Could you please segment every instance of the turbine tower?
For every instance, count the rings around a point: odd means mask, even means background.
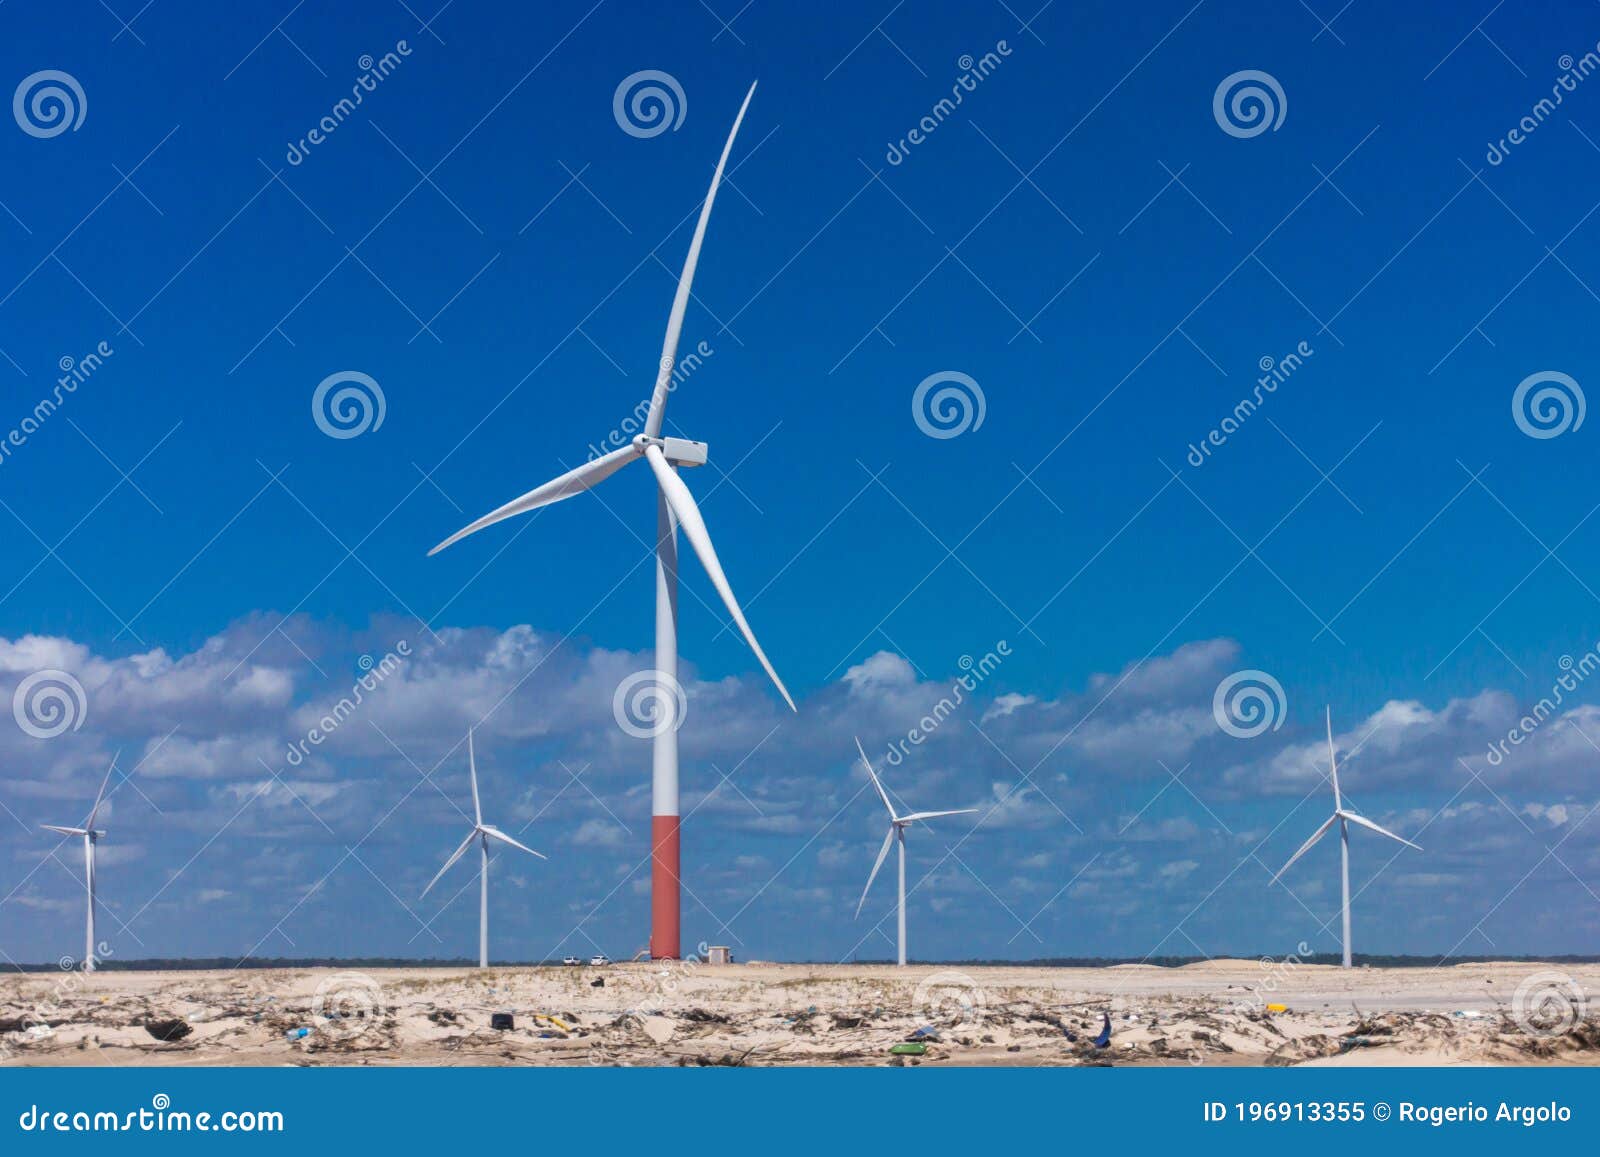
[[[87,819],[80,828],[45,824],[41,828],[68,837],[81,837],[84,851],[87,900],[86,943],[82,964],[83,972],[96,971],[96,943],[95,930],[96,896],[95,851],[97,841],[107,833],[94,827],[118,756],[114,756]]]
[[[906,870],[905,829],[915,822],[946,816],[972,813],[979,809],[961,809],[949,811],[917,812],[902,816],[897,814],[857,737],[856,742],[863,763],[875,788],[889,815],[890,826],[859,901],[856,916],[858,918],[872,884],[893,843],[898,843],[898,965],[903,967],[907,964],[906,909]]]
[[[1331,775],[1335,807],[1333,813],[1298,850],[1271,880],[1274,884],[1300,858],[1323,837],[1337,821],[1340,830],[1343,955],[1342,967],[1352,968],[1349,860],[1349,823],[1355,823],[1419,851],[1419,846],[1391,832],[1372,821],[1347,809],[1343,803],[1337,775],[1337,764],[1331,728],[1331,707],[1327,712],[1327,728]]]
[[[694,275],[712,207],[735,137],[756,88],[753,83],[739,110],[711,180],[673,300],[644,430],[631,444],[591,460],[501,506],[447,538],[429,552],[430,556],[489,525],[584,492],[632,462],[644,459],[657,480],[657,503],[655,664],[659,679],[674,693],[659,698],[667,703],[675,699],[678,664],[677,627],[678,555],[676,533],[681,528],[746,642],[791,709],[796,705],[757,640],[735,598],[696,503],[677,471],[707,463],[707,444],[662,435],[665,405],[672,389],[676,354]],[[649,952],[654,960],[680,957],[679,765],[676,726],[682,720],[672,719],[671,725],[652,728],[652,927]]]
[[[469,752],[469,776],[474,807],[474,826],[464,840],[422,892],[423,898],[434,885],[467,851],[475,840],[480,843],[480,909],[479,968],[488,968],[488,896],[489,840],[497,840],[541,859],[547,858],[496,828],[483,822],[476,778],[472,732],[469,728],[468,740]]]

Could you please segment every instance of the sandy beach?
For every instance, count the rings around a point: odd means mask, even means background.
[[[1470,964],[1428,968],[1350,970],[1296,963],[1219,960],[1171,968],[1135,965],[1094,968],[984,967],[657,963],[586,967],[158,972],[15,974],[0,979],[0,1062],[9,1065],[568,1065],[977,1065],[1589,1065],[1600,1062],[1600,1018],[1586,1008],[1585,994],[1600,991],[1600,965]],[[492,1027],[496,1013],[510,1013],[513,1028]],[[1096,1047],[1109,1016],[1110,1042]]]

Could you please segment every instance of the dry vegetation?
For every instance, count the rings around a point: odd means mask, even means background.
[[[1264,967],[1252,961],[1215,961],[1181,967],[1050,968],[643,964],[593,968],[411,969],[13,975],[0,980],[0,1059],[11,1065],[883,1065],[980,1065],[1593,1064],[1600,1060],[1600,1019],[1558,1002],[1530,1015],[1515,993],[1529,976],[1562,974],[1571,993],[1600,992],[1600,966],[1473,964],[1431,969],[1341,969],[1310,965]],[[514,1029],[490,1027],[497,1012],[512,1013]],[[913,1039],[925,1049],[915,1056],[890,1052]],[[1112,1038],[1105,1048],[1095,1043],[1109,1016]]]

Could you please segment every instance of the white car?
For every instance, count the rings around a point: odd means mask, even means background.
[[[567,956],[563,958],[563,966],[579,966],[581,963],[580,959],[574,956]]]
[[[603,952],[592,956],[589,961],[589,965],[597,967],[609,965],[611,961]]]

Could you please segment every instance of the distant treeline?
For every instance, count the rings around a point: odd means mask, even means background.
[[[96,963],[100,971],[169,971],[299,969],[471,968],[475,962],[468,958],[432,959],[378,957],[358,958],[221,958],[102,960]],[[1150,957],[1059,957],[1024,959],[977,959],[946,961],[911,961],[913,965],[955,967],[1032,967],[1099,968],[1131,964],[1178,967],[1211,959],[1258,959],[1271,966],[1282,965],[1282,958],[1266,955],[1241,954],[1237,957],[1162,956]],[[1511,963],[1600,964],[1600,955],[1488,956],[1355,955],[1356,965],[1389,968],[1434,968],[1442,964]],[[1337,965],[1341,958],[1336,952],[1298,957],[1299,963]],[[527,967],[560,966],[560,960],[538,961],[495,961],[493,967]],[[24,964],[12,966],[17,972],[36,973],[59,972],[56,964]],[[850,961],[854,964],[890,965],[891,959]],[[798,961],[769,963],[821,964],[832,962]]]

